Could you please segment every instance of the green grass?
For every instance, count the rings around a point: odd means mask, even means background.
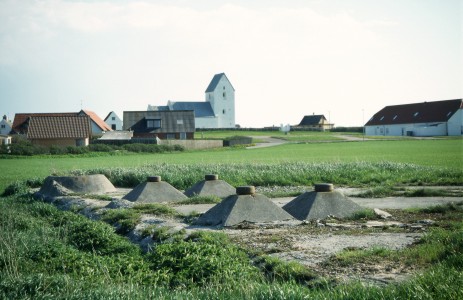
[[[288,144],[274,147],[257,149],[222,149],[199,151],[189,151],[178,153],[146,154],[131,154],[116,156],[81,157],[77,156],[70,157],[64,156],[51,158],[47,157],[31,157],[11,159],[1,159],[2,171],[0,178],[0,191],[4,190],[7,186],[17,180],[34,179],[40,180],[52,174],[65,174],[72,170],[122,168],[134,168],[154,164],[201,166],[207,164],[261,164],[272,165],[292,163],[326,163],[330,164],[339,163],[366,162],[392,162],[416,164],[416,165],[459,170],[463,170],[463,140],[451,139],[447,140],[416,140],[325,143],[295,144]]]
[[[73,213],[60,211],[52,205],[34,201],[28,197],[16,195],[0,200],[0,299],[7,299],[463,299],[463,242],[461,213],[452,215],[455,226],[451,228],[436,228],[431,230],[418,245],[399,251],[380,249],[351,251],[342,253],[336,260],[347,266],[360,262],[390,259],[400,260],[413,266],[427,267],[407,281],[382,287],[363,285],[357,282],[337,283],[327,278],[319,278],[316,273],[297,263],[286,263],[272,257],[254,257],[229,241],[226,235],[213,232],[197,232],[185,238],[178,237],[171,241],[167,229],[159,229],[155,234],[161,242],[146,255],[123,237],[116,235],[110,226],[102,222],[92,221]],[[450,213],[455,213],[454,209],[446,209]]]

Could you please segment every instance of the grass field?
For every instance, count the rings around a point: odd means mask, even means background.
[[[234,136],[245,136],[252,137],[254,141],[259,141],[259,136],[269,136],[282,139],[289,141],[296,142],[303,142],[326,141],[340,141],[343,139],[338,136],[345,135],[353,135],[357,136],[361,133],[345,133],[329,132],[307,131],[292,131],[287,134],[281,131],[205,131],[201,132],[195,132],[195,139],[222,139]]]
[[[23,180],[31,178],[43,178],[52,174],[62,174],[74,170],[84,170],[100,168],[132,168],[158,164],[177,165],[234,164],[259,164],[272,165],[292,163],[307,163],[311,164],[324,163],[375,162],[388,162],[405,163],[442,169],[463,170],[463,140],[417,140],[383,141],[292,144],[286,144],[279,146],[259,149],[227,148],[211,150],[155,154],[134,154],[87,156],[27,157],[0,160],[2,171],[0,178],[0,191],[4,190],[6,186],[18,180]]]
[[[114,228],[103,222],[90,220],[76,213],[60,211],[52,205],[34,200],[21,188],[18,193],[0,199],[0,299],[286,299],[462,299],[463,271],[463,244],[462,205],[456,205],[402,213],[404,218],[416,221],[430,218],[437,221],[420,241],[409,248],[397,251],[370,251],[352,249],[340,253],[327,262],[327,266],[353,268],[359,263],[398,262],[414,266],[419,271],[408,280],[385,286],[370,286],[356,282],[344,283],[322,277],[312,270],[294,262],[288,263],[239,247],[220,232],[194,233],[186,237],[182,234],[170,237],[161,227],[152,235],[164,240],[148,253],[142,253],[138,247],[114,232]],[[234,184],[306,184],[315,180],[331,180],[348,185],[375,184],[436,184],[463,185],[462,139],[316,143],[293,143],[269,148],[253,149],[235,148],[155,154],[94,154],[82,156],[28,157],[1,160],[0,191],[14,181],[45,177],[54,173],[85,172],[103,172],[113,181],[130,187],[150,175],[160,175],[175,186],[184,187],[201,178],[206,171],[216,172]],[[126,221],[120,224],[129,227],[142,213],[173,214],[154,206],[142,206],[140,211],[115,210],[105,216],[107,221],[118,218],[117,213],[125,213]]]

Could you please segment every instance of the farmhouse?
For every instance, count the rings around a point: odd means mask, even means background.
[[[123,111],[123,129],[127,131],[133,131],[133,138],[149,138],[170,139],[179,139],[183,140],[188,139],[194,139],[195,125],[194,111],[190,110],[174,110],[170,111]]]
[[[123,124],[122,120],[119,117],[114,111],[111,111],[106,117],[104,120],[105,123],[110,126],[112,130],[122,130]]]
[[[171,101],[169,100],[166,106],[158,106],[148,105],[148,111],[164,111],[187,110],[194,110],[195,124],[196,128],[235,128],[235,90],[228,79],[224,72],[219,74],[214,75],[205,92],[205,102],[191,102]]]
[[[34,117],[63,117],[82,116],[86,116],[90,126],[91,130],[91,137],[97,137],[101,136],[104,132],[112,130],[98,115],[91,111],[87,110],[82,110],[76,113],[31,113],[19,113],[15,114],[15,116],[12,127],[12,132],[16,134],[22,134],[27,135],[29,127],[29,118]],[[51,124],[45,123],[49,126]]]
[[[34,144],[46,146],[56,145],[63,146],[88,146],[91,135],[89,116],[80,116],[74,115],[72,116],[33,116],[29,117],[27,123],[28,123],[27,138],[29,140]]]
[[[390,106],[386,106],[375,114],[365,125],[365,131],[366,135],[401,136],[461,136],[463,132],[463,106],[462,99],[448,100],[416,103]]]
[[[318,129],[322,131],[327,130],[329,130],[333,128],[333,124],[330,124],[328,120],[326,119],[324,115],[318,115],[312,114],[314,115],[308,115],[304,116],[300,123],[296,126],[298,127],[305,128]]]

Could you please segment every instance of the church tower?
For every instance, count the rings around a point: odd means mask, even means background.
[[[217,128],[235,128],[235,90],[228,79],[225,73],[215,74],[205,92],[206,102],[209,102],[214,112],[217,119]]]

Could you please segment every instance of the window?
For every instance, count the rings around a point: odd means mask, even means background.
[[[115,119],[115,117],[112,117],[113,122]]]
[[[180,135],[180,139],[182,140],[186,140],[187,134],[186,136],[186,132],[181,132]]]
[[[184,125],[183,120],[177,120],[177,125],[183,125],[183,123]]]
[[[224,110],[223,108],[223,114],[227,113],[226,112],[225,108]]]
[[[226,97],[226,93],[224,91],[223,93],[223,97],[225,100]]]
[[[418,116],[419,112],[415,112],[413,116],[415,117]]]
[[[112,130],[116,130],[116,125],[114,124],[111,125]]]
[[[384,118],[384,117],[383,115],[380,119],[381,122]]]
[[[147,122],[146,127],[149,128],[161,128],[161,120],[159,119],[148,119],[146,120]]]
[[[397,116],[396,114],[393,118],[394,121],[397,117]]]
[[[223,90],[225,90],[225,86],[223,86]]]
[[[170,133],[166,134],[166,139],[175,139],[175,134],[173,133]]]
[[[1,126],[2,129],[6,128],[6,127],[3,123]]]

